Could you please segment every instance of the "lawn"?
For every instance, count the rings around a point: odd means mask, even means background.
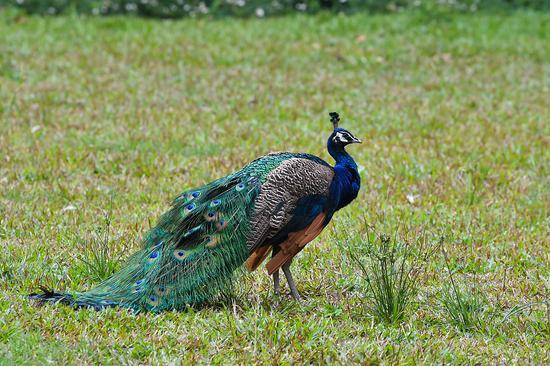
[[[549,246],[550,26],[550,13],[521,11],[507,14],[448,14],[436,19],[420,13],[340,16],[325,14],[264,19],[246,19],[161,21],[136,18],[27,17],[10,13],[0,14],[0,243],[4,249],[0,262],[0,364],[167,364],[244,364],[361,363],[546,364],[550,361],[548,300]],[[279,150],[314,153],[329,161],[324,142],[330,132],[328,111],[340,111],[344,126],[365,142],[349,149],[359,164],[363,185],[357,201],[337,214],[328,229],[301,253],[292,266],[299,290],[306,299],[301,305],[286,295],[276,298],[264,269],[240,277],[233,299],[183,312],[136,315],[121,309],[75,311],[63,306],[34,307],[24,296],[44,285],[67,291],[90,288],[140,246],[140,239],[179,192],[232,172],[262,154]],[[420,227],[443,240],[418,279],[418,292],[401,322],[387,324],[372,316],[358,267],[349,257],[348,243],[361,246],[366,223],[393,235],[397,223],[414,231]],[[451,269],[458,286],[483,298],[485,314],[480,329],[464,330],[449,321],[441,300]],[[93,257],[103,258],[103,266],[87,264]]]

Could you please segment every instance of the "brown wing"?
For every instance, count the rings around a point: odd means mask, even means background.
[[[267,245],[258,248],[253,251],[245,263],[246,268],[251,272],[257,269],[259,266],[268,256],[271,253],[272,247]]]
[[[320,213],[308,227],[300,231],[289,234],[288,239],[279,245],[281,249],[267,264],[266,267],[270,275],[279,269],[282,265],[290,260],[305,247],[305,245],[314,239],[320,234],[324,227],[323,225],[326,215],[325,213]]]
[[[297,202],[300,198],[311,195],[327,195],[335,172],[331,167],[306,158],[292,158],[285,161],[270,173],[262,185],[260,193],[256,202],[251,222],[253,228],[247,242],[251,254],[245,265],[251,271],[257,268],[270,253],[271,246],[261,246],[287,225],[291,218]],[[308,227],[297,233],[290,233],[287,242],[295,243],[301,248],[320,233],[322,226],[314,236],[313,224],[318,225],[318,216]],[[308,233],[307,237],[300,237],[306,233],[308,228],[312,228]],[[290,246],[296,245],[286,244]]]

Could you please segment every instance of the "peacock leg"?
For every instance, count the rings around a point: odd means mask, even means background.
[[[282,269],[285,276],[289,285],[292,297],[296,300],[301,300],[301,297],[296,288],[296,286],[292,277],[290,270],[290,265],[292,261],[293,260],[289,260],[289,261],[283,264]]]
[[[273,274],[273,279],[274,289],[275,295],[279,296],[280,294],[280,283],[279,270],[277,269]],[[279,246],[273,246],[272,251],[272,258],[275,257],[275,256],[280,250]]]
[[[280,294],[280,285],[279,270],[277,270],[273,273],[273,277],[274,289],[275,295],[279,296]]]

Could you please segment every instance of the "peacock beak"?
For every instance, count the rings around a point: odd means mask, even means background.
[[[361,143],[363,142],[359,139],[353,136],[353,138],[351,142],[352,143]]]

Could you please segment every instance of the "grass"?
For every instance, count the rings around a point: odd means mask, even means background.
[[[446,286],[443,291],[441,301],[446,314],[445,315],[450,325],[453,325],[457,327],[462,331],[478,331],[482,330],[484,321],[482,319],[484,307],[484,302],[481,296],[467,290],[462,290],[454,284],[450,286]]]
[[[477,293],[469,289],[463,290],[457,282],[454,275],[448,264],[448,259],[445,252],[445,259],[449,276],[448,284],[445,285],[442,291],[440,300],[446,317],[450,325],[456,326],[460,330],[465,332],[482,331],[485,323],[490,322],[483,319],[484,311],[486,307],[486,302],[481,293]]]
[[[91,238],[83,238],[77,239],[80,243],[78,259],[82,262],[83,270],[90,279],[99,282],[107,278],[117,270],[124,263],[123,254],[127,248],[123,248],[112,244],[110,236],[111,232],[111,222],[112,218],[106,212],[103,226],[99,226],[97,231],[92,233]],[[118,253],[112,249],[118,247]]]
[[[365,294],[364,301],[368,313],[377,320],[389,324],[396,324],[402,322],[413,305],[425,272],[425,268],[437,247],[437,238],[422,228],[412,231],[408,230],[406,223],[401,223],[396,227],[384,228],[384,219],[377,221],[382,228],[372,227],[368,224],[365,225],[365,234],[360,236],[345,232],[344,244],[342,248],[360,271],[358,278],[358,288],[362,287]]]
[[[210,20],[156,21],[134,18],[27,17],[8,13],[0,14],[0,242],[4,249],[0,262],[0,364],[135,364],[356,363],[547,364],[549,360],[548,261],[550,45],[548,12],[516,12],[508,14],[449,15],[434,19],[415,13],[347,17],[324,14],[260,20]],[[110,213],[109,251],[125,258],[139,246],[139,239],[179,192],[235,170],[256,157],[272,150],[305,151],[330,159],[323,145],[329,132],[328,111],[340,111],[344,125],[365,142],[350,149],[360,165],[363,187],[355,203],[336,215],[332,225],[292,264],[299,289],[308,300],[303,304],[271,296],[271,282],[263,270],[242,277],[234,300],[189,312],[134,315],[115,309],[99,312],[61,307],[35,307],[23,296],[42,285],[71,290],[90,288],[97,281],[78,257],[90,257],[78,240],[104,229],[105,209]],[[403,219],[412,228],[425,227],[443,237],[450,268],[460,268],[456,276],[476,285],[503,318],[483,332],[464,332],[448,323],[439,296],[449,281],[445,259],[435,254],[427,264],[411,309],[398,325],[383,324],[365,311],[365,299],[356,281],[361,272],[338,243],[338,234],[362,235],[363,218],[376,225],[382,215],[391,224]]]

